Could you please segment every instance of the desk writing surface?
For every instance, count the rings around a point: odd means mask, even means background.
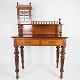
[[[39,34],[33,34],[35,35],[31,34],[26,34],[28,35],[18,36],[12,36],[12,38],[69,38],[67,37],[57,37],[53,35],[47,34],[48,35],[44,34],[45,35],[41,34],[43,35]]]

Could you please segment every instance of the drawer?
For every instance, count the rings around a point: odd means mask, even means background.
[[[64,42],[64,40],[59,40],[55,39],[53,40],[49,40],[45,39],[47,40],[41,40],[41,45],[49,45],[58,46],[65,45]]]
[[[17,39],[16,43],[17,41],[17,45],[21,45],[25,46],[30,45],[39,45],[39,40],[35,39]]]

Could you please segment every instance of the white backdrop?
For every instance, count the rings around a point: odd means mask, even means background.
[[[17,1],[22,4],[22,3],[29,4],[27,3],[32,2],[32,6],[33,8],[32,13],[33,17],[32,15],[32,20],[58,20],[60,17],[62,20],[62,24],[64,24],[63,27],[63,36],[65,36],[70,37],[67,40],[66,55],[66,59],[65,63],[68,64],[80,64],[80,44],[79,46],[80,40],[80,0],[0,0],[0,63],[7,63],[11,62],[12,64],[14,61],[14,54],[13,39],[11,39],[12,36],[17,35],[18,31],[17,33],[17,23],[16,6],[15,8]],[[25,47],[25,62],[30,61],[32,61],[32,63],[51,63],[51,62],[55,63],[55,56],[56,58],[55,51],[55,47],[48,47],[42,46],[44,47]]]

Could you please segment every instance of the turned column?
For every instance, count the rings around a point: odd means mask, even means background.
[[[60,47],[58,46],[55,48],[57,49],[56,52],[56,67],[58,68],[59,59],[59,55],[60,49],[59,51]]]
[[[62,30],[61,19],[59,19],[60,29],[60,38],[62,35]]]
[[[18,25],[18,36],[23,36],[23,25],[19,24]]]
[[[15,53],[14,51],[15,57],[15,64],[16,70],[15,68],[16,75],[17,80],[19,78],[18,74],[19,70],[19,57],[18,46],[14,46],[15,48]]]
[[[60,73],[61,71],[60,75],[60,79],[64,78],[63,77],[64,68],[63,70],[64,66],[65,53],[65,46],[61,46],[61,64]]]
[[[22,69],[24,69],[24,49],[23,51],[24,46],[20,46],[21,51],[20,49],[21,52],[21,57]]]

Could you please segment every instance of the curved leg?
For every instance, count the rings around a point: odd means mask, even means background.
[[[65,46],[61,46],[61,64],[60,73],[61,71],[60,75],[60,79],[64,78],[63,77],[64,68],[63,70],[64,67],[64,63],[65,53]]]
[[[60,47],[59,46],[55,47],[57,48],[56,53],[56,65],[57,63],[56,67],[58,68],[59,59],[59,55],[60,49],[59,51]]]
[[[14,51],[15,57],[15,64],[16,70],[15,68],[16,75],[17,80],[19,78],[18,74],[19,70],[19,55],[17,54],[19,54],[18,50],[18,46],[14,46],[15,48],[15,53]]]
[[[19,47],[21,48],[21,59],[22,65],[22,69],[24,69],[24,49],[23,51],[24,46]]]

